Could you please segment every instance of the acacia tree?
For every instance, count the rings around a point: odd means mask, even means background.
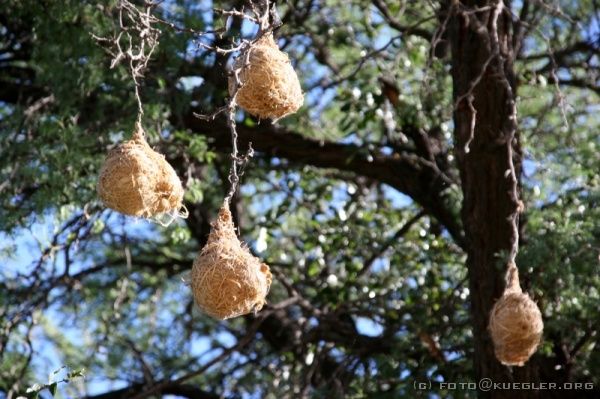
[[[239,148],[253,147],[256,154],[243,173],[241,190],[231,203],[241,236],[272,268],[275,278],[268,304],[260,314],[218,323],[195,310],[185,279],[226,191],[231,140],[226,118],[199,119],[226,102],[227,70],[235,53],[212,51],[256,34],[253,23],[240,17],[244,1],[216,3],[177,0],[150,7],[160,39],[139,87],[144,104],[144,122],[152,145],[166,155],[185,185],[189,218],[167,228],[125,218],[102,208],[94,188],[104,153],[132,131],[138,108],[128,66],[111,67],[111,55],[94,38],[116,35],[121,2],[11,0],[0,12],[0,219],[5,266],[0,272],[0,395],[13,398],[59,365],[87,369],[87,380],[58,388],[66,395],[111,398],[174,395],[193,398],[242,397],[405,397],[436,394],[463,397],[594,397],[598,395],[598,323],[600,231],[597,224],[600,181],[598,147],[599,8],[595,1],[464,1],[430,2],[292,0],[277,5],[283,26],[277,31],[280,46],[290,54],[304,86],[306,104],[299,113],[274,124],[238,113]],[[517,258],[523,285],[543,311],[545,327],[543,344],[524,367],[506,368],[496,360],[487,330],[489,311],[503,290],[505,261],[519,236],[521,249]],[[581,390],[455,391],[436,385],[416,393],[417,382],[476,382],[483,377],[496,382],[588,382]],[[522,211],[516,235],[511,216]]]

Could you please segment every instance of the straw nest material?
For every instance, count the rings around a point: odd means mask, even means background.
[[[236,59],[233,67],[234,71],[239,70],[239,80],[241,85],[237,93],[237,103],[247,112],[260,118],[269,118],[276,120],[296,112],[302,105],[304,99],[300,83],[286,53],[280,51],[272,35],[268,34],[259,39],[256,43]],[[230,95],[234,95],[235,85],[235,75],[229,79],[229,89]]]
[[[502,296],[493,307],[490,316],[489,328],[494,345],[496,357],[502,364],[512,366],[522,366],[536,350],[542,336],[543,324],[541,313],[534,301],[520,289],[517,268],[512,264],[510,272],[509,283]]]
[[[109,152],[100,173],[97,189],[100,197],[106,206],[124,214],[141,217],[150,217],[165,213],[176,214],[182,206],[184,190],[181,183],[175,171],[162,155],[154,151],[145,140],[142,126],[138,124],[132,139],[121,144]]]
[[[236,235],[228,203],[224,203],[220,210],[217,220],[212,223],[212,228],[207,243],[195,260],[191,273],[191,285],[195,301],[199,308],[212,317],[223,320],[260,310],[266,302],[265,298],[269,290],[272,281],[272,277],[269,267],[251,254],[247,248],[241,244]]]

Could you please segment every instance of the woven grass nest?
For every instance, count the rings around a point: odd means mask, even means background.
[[[503,364],[509,366],[522,366],[536,350],[541,340],[543,329],[543,323],[541,313],[535,302],[526,294],[522,292],[519,283],[517,267],[511,264],[509,283],[502,296],[495,304],[490,314],[489,329],[492,338],[497,359]]]
[[[272,277],[269,267],[251,254],[247,247],[243,246],[237,238],[228,203],[225,203],[220,209],[217,220],[212,223],[212,228],[207,243],[195,260],[191,273],[191,286],[196,304],[202,311],[215,318],[222,320],[250,313],[259,311],[263,306],[272,281]]]
[[[240,70],[239,77],[241,85],[237,93],[237,103],[249,113],[262,119],[268,118],[276,120],[296,112],[303,104],[304,98],[298,77],[290,62],[286,53],[280,51],[272,35],[268,34],[259,39],[254,45],[236,59],[233,69]],[[235,77],[231,77],[229,81],[229,89],[230,95],[234,95],[235,83]]]
[[[175,215],[181,209],[184,191],[181,183],[175,171],[162,155],[154,151],[145,140],[142,126],[137,123],[135,132],[131,140],[124,142],[109,152],[100,173],[97,190],[101,199],[106,206],[123,214],[141,217],[151,217],[163,214]]]

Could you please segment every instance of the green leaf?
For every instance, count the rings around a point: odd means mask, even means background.
[[[67,374],[67,378],[82,377],[86,376],[85,375],[85,369],[82,369],[78,370],[72,371]]]
[[[320,270],[319,266],[317,262],[312,262],[309,267],[307,272],[309,277],[313,277],[317,275],[318,274]]]
[[[54,396],[55,396],[57,389],[57,382],[51,383],[48,387],[49,390],[53,397]]]

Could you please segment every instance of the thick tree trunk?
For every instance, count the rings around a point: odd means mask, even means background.
[[[512,117],[516,91],[513,66],[512,37],[509,15],[494,1],[481,1],[465,1],[454,5],[449,23],[452,58],[453,91],[456,108],[454,113],[456,154],[461,177],[463,196],[462,212],[468,256],[467,263],[469,275],[474,344],[474,360],[476,379],[488,378],[494,383],[519,382],[537,382],[537,374],[534,364],[531,360],[523,367],[508,368],[501,365],[495,358],[492,342],[487,330],[489,313],[496,299],[502,294],[508,252],[516,238],[509,218],[519,205],[510,195],[513,186],[508,158],[512,156],[518,180],[520,173],[520,148],[516,134],[513,140],[508,139],[516,132],[516,121]],[[479,393],[482,398],[502,398],[537,397],[536,390],[520,391],[492,390]],[[506,1],[504,6],[511,7]]]

